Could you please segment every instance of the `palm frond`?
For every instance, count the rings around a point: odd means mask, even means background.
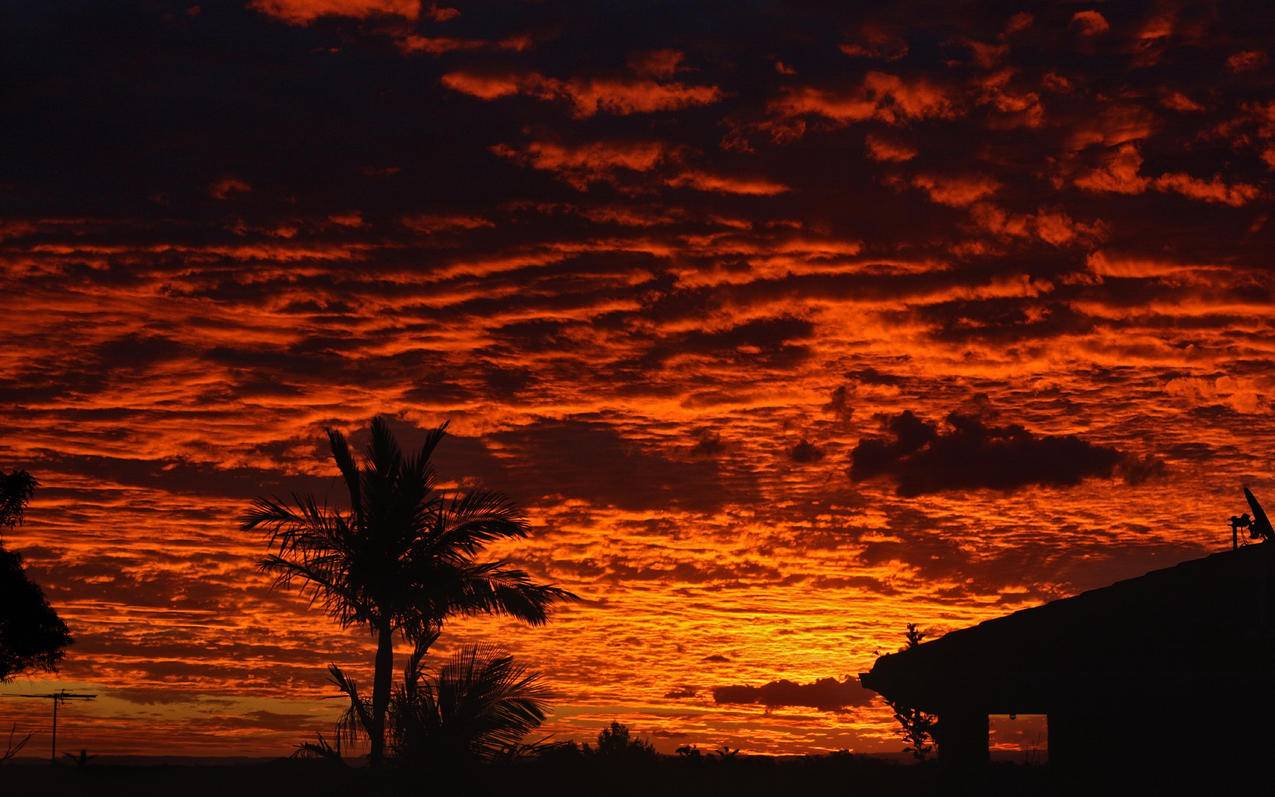
[[[346,676],[339,666],[331,663],[328,668],[330,681],[348,697],[350,704],[338,720],[336,728],[338,739],[343,739],[355,745],[361,737],[369,735],[371,727],[371,703],[360,696],[357,683]]]
[[[533,625],[541,625],[547,621],[548,607],[555,603],[579,601],[579,597],[569,591],[549,585],[538,584],[524,571],[509,566],[505,561],[497,561],[467,566],[456,570],[456,582],[447,592],[447,612],[467,615],[490,614],[510,616]]]
[[[450,423],[450,420],[445,420],[438,426],[428,432],[423,442],[421,447],[414,457],[415,462],[421,464],[429,463],[432,459],[433,454],[438,445],[446,435],[446,431]]]
[[[363,513],[361,474],[345,437],[339,430],[330,428],[326,430],[329,440],[330,450],[345,483],[349,497],[352,513],[357,518],[362,517]]]
[[[310,759],[323,760],[343,763],[340,751],[329,743],[322,733],[317,733],[316,741],[299,743],[290,758],[299,759]]]
[[[515,503],[505,495],[495,491],[475,490],[456,494],[447,502],[438,502],[430,533],[424,542],[433,555],[450,555],[459,552],[469,557],[476,555],[489,543],[499,539],[524,538],[528,535],[527,521]]]
[[[414,640],[414,649],[405,668],[404,681],[406,687],[413,690],[419,683],[423,674],[421,663],[424,657],[440,635],[440,631],[436,629],[431,629],[416,636]]]
[[[490,760],[506,753],[544,721],[547,695],[538,674],[530,673],[511,656],[491,645],[474,645],[458,651],[441,667],[436,676],[425,681],[411,700],[405,692],[398,693],[394,709],[396,753],[404,763],[454,762],[463,759]]]
[[[371,441],[368,448],[368,459],[369,469],[384,478],[392,478],[402,466],[403,456],[401,449],[386,418],[382,416],[377,416],[371,422]]]

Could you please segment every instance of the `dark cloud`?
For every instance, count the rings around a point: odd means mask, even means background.
[[[788,450],[789,458],[793,461],[798,463],[807,464],[821,461],[825,455],[824,451],[820,448],[804,438]]]
[[[92,455],[67,454],[49,451],[41,457],[37,466],[51,473],[90,477],[99,483],[144,487],[181,494],[250,498],[265,495],[287,496],[293,493],[325,495],[333,488],[335,479],[302,475],[291,475],[275,470],[247,467],[224,467],[183,458],[137,459]]]
[[[558,496],[583,499],[599,505],[631,509],[648,509],[673,506],[692,511],[711,511],[729,502],[751,500],[756,494],[755,478],[749,471],[736,472],[713,458],[680,459],[660,448],[628,439],[609,423],[585,419],[545,420],[491,436],[498,445],[511,481],[522,493],[539,498]]]
[[[869,365],[852,372],[851,376],[856,380],[864,384],[877,385],[887,385],[896,386],[902,384],[906,381],[906,377],[882,371]]]
[[[895,481],[899,495],[912,496],[945,491],[960,491],[987,488],[1009,492],[1032,485],[1073,486],[1090,477],[1110,478],[1124,456],[1113,447],[1090,443],[1075,435],[1053,436],[1036,434],[1019,425],[991,426],[971,416],[949,413],[945,430],[907,410],[887,420],[888,438],[862,438],[852,453],[851,478],[858,481],[884,477]]]
[[[1118,468],[1119,475],[1128,485],[1137,486],[1154,479],[1163,479],[1168,473],[1168,467],[1164,460],[1152,455],[1124,457]]]
[[[846,676],[840,680],[830,677],[818,679],[812,683],[801,684],[785,679],[773,681],[758,687],[744,685],[715,687],[712,691],[714,701],[719,704],[760,704],[769,709],[788,706],[797,706],[814,708],[824,711],[839,711],[867,705],[874,699],[875,693],[861,686],[857,678]]]
[[[779,317],[749,321],[722,331],[697,331],[685,333],[661,342],[648,351],[646,359],[652,362],[662,362],[673,356],[696,355],[751,361],[768,367],[785,368],[798,364],[810,356],[810,347],[793,341],[807,340],[814,335],[814,326],[811,321],[790,317]]]
[[[828,402],[823,409],[842,421],[849,421],[853,418],[854,407],[850,404],[851,395],[850,388],[845,385],[841,385],[834,389]]]
[[[690,451],[692,456],[712,457],[722,453],[726,447],[720,434],[714,431],[705,429],[696,433],[697,441]]]

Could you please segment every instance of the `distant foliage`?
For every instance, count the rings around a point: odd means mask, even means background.
[[[81,749],[78,754],[70,753],[64,753],[63,756],[74,764],[78,768],[82,769],[88,767],[89,762],[97,756],[88,754],[86,749]]]
[[[25,470],[15,470],[7,473],[0,471],[0,528],[12,528],[21,523],[26,508],[38,485],[38,481]]]
[[[886,699],[893,712],[895,721],[899,724],[900,734],[905,743],[904,752],[910,752],[917,761],[925,761],[934,749],[933,732],[938,720],[937,716],[899,702]],[[905,644],[901,650],[909,650],[916,647],[922,643],[927,634],[914,623],[908,623],[905,634]]]
[[[678,757],[682,760],[698,763],[708,760],[724,763],[734,762],[738,757],[740,752],[739,748],[732,748],[723,743],[720,747],[709,752],[707,756],[694,744],[682,746],[675,750]]]
[[[702,761],[704,757],[702,752],[697,745],[691,744],[676,748],[675,752],[681,759],[696,762]]]
[[[923,642],[928,633],[919,629],[916,623],[908,623],[906,627],[905,636],[905,644],[901,650],[909,650],[918,646]]]
[[[597,740],[596,755],[605,757],[626,758],[640,758],[653,757],[655,753],[654,747],[649,741],[632,736],[628,727],[614,720],[608,728],[604,728],[598,735]]]

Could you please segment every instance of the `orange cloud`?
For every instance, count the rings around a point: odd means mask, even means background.
[[[1258,197],[1261,192],[1257,186],[1240,182],[1228,184],[1218,175],[1207,181],[1182,173],[1166,173],[1150,179],[1141,175],[1142,157],[1135,144],[1125,144],[1107,153],[1101,165],[1076,179],[1074,184],[1086,190],[1127,194],[1139,194],[1151,188],[1163,192],[1174,192],[1193,199],[1238,207]]]
[[[1098,249],[1087,256],[1087,266],[1090,271],[1101,276],[1133,278],[1173,277],[1182,278],[1196,272],[1203,273],[1227,268],[1222,266],[1193,263],[1186,263],[1169,259],[1121,253],[1110,253]]]
[[[999,189],[1000,184],[992,178],[980,175],[948,176],[924,174],[913,177],[912,185],[925,191],[933,202],[953,207],[964,207],[993,194]]]
[[[1192,100],[1180,91],[1172,91],[1161,98],[1161,105],[1166,108],[1181,112],[1201,112],[1205,110],[1204,106]]]
[[[716,86],[690,86],[679,83],[662,83],[646,80],[630,81],[599,79],[573,80],[565,83],[565,92],[571,99],[577,116],[590,116],[599,112],[606,112],[618,115],[647,112],[674,110],[688,107],[712,104],[721,99],[722,93]]]
[[[1068,149],[1078,151],[1092,145],[1100,144],[1109,147],[1145,139],[1154,132],[1156,125],[1155,116],[1142,106],[1127,104],[1118,104],[1105,107],[1094,114],[1085,116],[1075,127],[1068,139]]]
[[[486,218],[479,216],[452,214],[412,214],[401,218],[400,223],[411,230],[427,235],[449,231],[459,230],[463,231],[479,229],[494,226],[493,222]]]
[[[1112,150],[1104,155],[1102,163],[1098,167],[1075,179],[1074,184],[1086,190],[1130,194],[1137,194],[1146,190],[1147,180],[1139,174],[1143,159],[1136,145],[1129,143]]]
[[[1226,63],[1228,69],[1233,72],[1247,72],[1263,66],[1268,61],[1266,51],[1256,50],[1245,50],[1233,54],[1227,58]]]
[[[865,138],[865,144],[869,157],[876,161],[899,162],[905,162],[914,158],[917,154],[917,149],[896,141],[883,138],[869,133]]]
[[[250,184],[243,180],[235,177],[228,176],[215,181],[209,188],[209,194],[213,197],[220,200],[227,199],[231,194],[251,192],[252,188]]]
[[[1072,15],[1072,23],[1083,36],[1097,36],[1110,30],[1110,25],[1102,14],[1094,10],[1081,10]]]
[[[494,153],[535,169],[554,172],[578,189],[583,190],[592,182],[609,179],[617,170],[648,172],[670,156],[667,148],[659,142],[594,142],[573,146],[547,141],[533,141],[521,149],[499,144],[491,149]]]
[[[487,101],[520,93],[544,100],[567,101],[573,106],[573,116],[584,118],[603,112],[618,115],[674,110],[717,102],[723,94],[717,86],[698,86],[650,80],[591,78],[555,79],[534,72],[525,74],[505,73],[486,74],[458,71],[445,74],[441,82],[449,88]]]
[[[1053,246],[1063,246],[1075,243],[1087,243],[1102,239],[1106,234],[1106,226],[1100,221],[1089,223],[1077,221],[1061,210],[1040,210],[1035,213],[1019,214],[1012,213],[987,202],[979,202],[971,208],[970,215],[973,222],[980,228],[1000,237],[1019,238],[1036,238]]]
[[[894,75],[874,71],[867,74],[858,88],[848,92],[829,90],[808,86],[787,90],[769,105],[770,112],[781,119],[790,119],[807,115],[817,115],[841,124],[846,124],[874,119],[894,125],[908,120],[935,118],[951,118],[959,114],[953,97],[944,89],[924,79],[906,80]]]
[[[415,20],[420,14],[420,0],[253,0],[250,7],[294,25],[305,25],[320,17],[327,16],[341,16],[365,18],[375,15],[393,15]]]
[[[424,12],[433,22],[444,23],[461,16],[460,10],[453,7],[441,6],[432,3]]]
[[[525,36],[515,36],[499,40],[465,39],[446,37],[433,37],[414,34],[409,34],[395,38],[395,44],[402,53],[426,53],[432,55],[441,55],[449,52],[483,50],[499,50],[522,52],[530,48],[532,44],[531,39]]]
[[[1010,84],[1015,75],[1015,70],[1008,68],[988,75],[977,82],[981,89],[979,103],[985,105],[989,105],[1007,117],[996,120],[993,124],[999,127],[1023,126],[1033,128],[1040,127],[1044,121],[1045,111],[1036,92],[1011,88]]]
[[[669,179],[665,182],[672,187],[687,187],[703,191],[749,195],[766,196],[787,192],[791,189],[784,184],[760,178],[739,177],[730,175],[713,174],[700,171],[685,171]]]
[[[1167,173],[1154,178],[1153,185],[1157,190],[1175,192],[1190,198],[1213,203],[1218,203],[1236,207],[1241,206],[1257,198],[1261,193],[1259,188],[1255,185],[1239,182],[1228,184],[1218,175],[1207,181],[1182,173]]]
[[[1014,13],[1007,22],[1004,29],[1004,35],[1009,36],[1027,29],[1031,27],[1034,22],[1034,18],[1032,14],[1026,11]]]
[[[519,93],[530,93],[536,84],[528,78],[507,73],[497,74],[480,74],[468,72],[451,72],[442,76],[441,81],[443,85],[453,90],[485,100],[491,100]]]
[[[950,118],[958,114],[953,99],[947,91],[924,79],[905,80],[895,75],[878,72],[869,72],[863,82],[863,90],[877,102],[886,121],[891,121],[900,117],[904,119]]]
[[[806,114],[815,114],[842,123],[850,123],[870,119],[877,113],[877,103],[859,92],[844,94],[824,90],[813,87],[802,87],[785,92],[783,97],[771,103],[771,110],[782,116],[798,116]]]

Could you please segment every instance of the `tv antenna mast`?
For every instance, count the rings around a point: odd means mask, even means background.
[[[1239,528],[1247,529],[1250,540],[1275,541],[1275,531],[1268,516],[1255,496],[1246,485],[1243,490],[1247,502],[1252,512],[1252,517],[1247,512],[1240,516],[1232,516],[1230,520],[1233,536],[1233,549],[1237,549],[1239,545]]]
[[[52,701],[53,707],[51,755],[51,764],[55,765],[57,761],[56,747],[57,743],[57,723],[60,704],[68,700],[92,700],[96,698],[96,694],[80,694],[68,692],[65,688],[58,691],[45,694],[17,694],[3,695],[9,697],[40,699],[48,699]]]

